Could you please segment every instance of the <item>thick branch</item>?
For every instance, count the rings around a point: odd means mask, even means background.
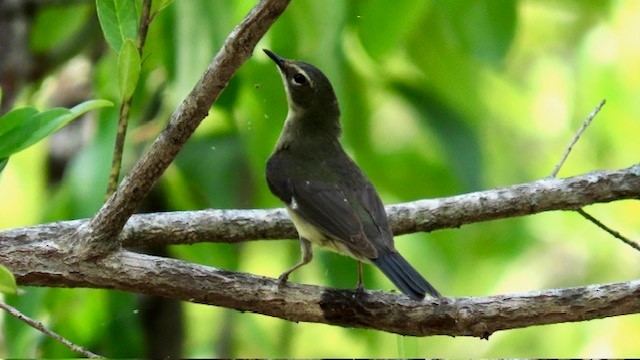
[[[486,337],[498,330],[571,321],[578,321],[640,312],[640,281],[482,298],[445,298],[439,305],[430,300],[418,304],[405,297],[381,292],[371,292],[359,297],[354,292],[290,283],[279,290],[275,279],[215,269],[171,259],[165,259],[123,251],[119,251],[97,261],[73,262],[65,261],[71,252],[60,240],[89,220],[75,220],[0,232],[0,262],[13,271],[21,285],[106,288],[163,296],[259,313],[294,321],[318,322],[353,327],[364,327],[410,335],[464,335]],[[417,201],[388,207],[392,225],[396,233],[427,231],[487,220],[554,210],[579,208],[592,203],[640,197],[640,164],[626,169],[596,172],[565,179],[546,179],[510,187],[438,199]],[[138,215],[132,217],[120,237],[128,245],[176,244],[203,241],[239,241],[262,238],[268,239],[294,237],[296,233],[282,208],[269,210],[220,210]]]
[[[556,210],[575,210],[590,204],[625,199],[640,199],[640,164],[618,170],[594,172],[564,179],[550,178],[499,189],[483,191],[443,198],[422,200],[387,206],[391,226],[396,235],[448,228],[484,221],[527,215]],[[259,239],[297,238],[296,231],[283,208],[264,210],[210,210],[133,215],[119,236],[125,246],[146,246],[176,244],[189,244],[199,242],[237,242]],[[11,230],[0,231],[0,245],[3,241],[36,241],[61,238],[71,234],[88,220],[74,220]]]
[[[69,247],[77,250],[75,254],[69,254],[80,259],[101,257],[115,250],[121,245],[115,238],[157,180],[170,164],[200,123],[238,68],[250,57],[256,44],[285,9],[291,0],[262,0],[231,33],[202,76],[191,92],[171,117],[168,125],[153,143],[150,149],[136,164],[131,171],[123,180],[116,193],[111,196],[92,220],[80,227],[77,234],[71,238]]]
[[[215,269],[172,259],[165,259],[124,251],[120,251],[95,262],[68,264],[59,261],[66,256],[65,250],[52,241],[10,246],[0,256],[0,261],[13,271],[21,285],[109,288],[226,307],[268,315],[292,321],[316,322],[351,327],[370,328],[407,335],[423,336],[430,335],[473,336],[486,338],[495,331],[538,325],[587,320],[640,312],[640,281],[506,295],[483,298],[444,298],[440,301],[429,298],[422,302],[415,302],[403,296],[377,291],[359,295],[355,291],[331,289],[314,286],[291,283],[279,288],[276,279]]]

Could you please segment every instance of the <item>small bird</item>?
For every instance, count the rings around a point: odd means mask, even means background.
[[[339,105],[332,86],[327,78],[319,69],[308,63],[285,59],[268,50],[262,49],[276,64],[282,77],[288,100],[288,114],[274,151],[268,160],[266,168],[266,179],[271,192],[283,202],[298,232],[301,244],[302,259],[279,277],[280,284],[284,284],[292,272],[312,260],[312,243],[352,257],[358,261],[358,291],[364,291],[362,279],[362,262],[373,264],[381,270],[404,294],[417,301],[424,299],[426,293],[438,299],[441,295],[395,250],[393,236],[388,222],[384,206],[373,186],[364,173],[345,152],[339,141],[341,130]]]

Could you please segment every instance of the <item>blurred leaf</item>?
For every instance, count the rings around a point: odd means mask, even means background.
[[[151,8],[151,14],[153,14],[162,10],[171,4],[175,0],[153,0]]]
[[[78,105],[71,109],[57,108],[51,109],[35,114],[30,111],[23,112],[23,116],[31,114],[31,116],[23,118],[19,126],[15,126],[10,130],[0,136],[0,158],[8,157],[10,155],[26,148],[32,145],[56,131],[74,119],[93,109],[106,106],[112,106],[111,102],[104,100],[91,100]],[[20,109],[14,111],[22,110]]]
[[[14,276],[11,271],[4,266],[0,264],[0,293],[15,295],[17,292],[17,285]],[[0,167],[2,166],[0,163]],[[1,167],[0,170],[1,172]]]
[[[51,124],[56,120],[70,114],[69,109],[59,108],[53,108],[21,119],[19,126],[15,126],[10,130],[0,136],[0,157],[6,157],[15,153],[33,144],[46,136],[44,133],[51,125],[47,126],[47,123]],[[57,129],[57,120],[55,128]],[[54,128],[51,132],[56,130]]]
[[[77,105],[70,109],[71,114],[75,117],[72,119],[68,119],[61,127],[67,124],[67,122],[89,111],[104,107],[110,107],[114,105],[111,101],[100,99],[90,100]]]
[[[352,16],[356,18],[354,22],[360,38],[363,45],[372,57],[379,58],[386,55],[395,49],[399,49],[403,44],[403,37],[415,27],[416,22],[426,7],[430,6],[430,2],[419,0],[404,0],[400,3],[392,1],[380,0],[374,0],[370,1],[363,1],[349,2],[352,7]]]
[[[118,57],[118,80],[120,92],[123,99],[129,99],[133,94],[140,76],[141,66],[141,61],[139,52],[135,43],[132,39],[126,39],[123,44]]]
[[[446,153],[451,166],[456,170],[457,177],[465,187],[464,191],[472,191],[482,188],[482,153],[479,140],[472,127],[468,124],[463,115],[441,100],[434,94],[426,90],[401,82],[394,82],[390,84],[421,113],[426,115],[429,121],[425,124],[432,129],[440,140],[442,148]]]
[[[0,171],[1,173],[6,166],[8,162],[9,158],[8,157],[6,158],[0,159]]]
[[[64,46],[67,41],[75,41],[74,37],[82,30],[84,25],[89,21],[93,21],[92,5],[87,2],[79,2],[76,4],[69,3],[64,6],[48,6],[38,7],[33,23],[33,27],[30,30],[30,46],[33,51],[38,52],[55,51],[57,46]]]
[[[506,54],[515,36],[517,17],[516,9],[518,2],[510,0],[485,0],[470,2],[463,0],[434,2],[434,12],[439,15],[442,34],[455,35],[457,42],[453,41],[466,52],[470,54],[475,58],[490,63],[500,63]]]
[[[129,0],[96,0],[97,12],[102,29],[109,46],[117,53],[122,48],[123,42],[127,39],[137,39],[137,15],[135,7],[135,1]]]
[[[25,107],[23,108],[15,109],[11,111],[0,117],[0,136],[1,136],[18,125],[22,122],[38,113],[36,109],[32,107]]]

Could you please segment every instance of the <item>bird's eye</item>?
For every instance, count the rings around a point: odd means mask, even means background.
[[[302,85],[306,83],[307,81],[306,77],[300,73],[298,73],[294,75],[293,79],[294,83],[298,85]]]

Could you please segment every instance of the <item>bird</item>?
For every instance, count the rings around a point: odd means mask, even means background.
[[[312,243],[351,257],[357,261],[358,273],[357,291],[364,291],[362,272],[362,263],[374,264],[399,290],[413,300],[422,301],[427,293],[434,298],[441,298],[440,293],[413,268],[396,249],[384,206],[374,187],[365,174],[347,154],[339,141],[342,132],[338,100],[329,79],[316,67],[308,63],[284,58],[267,49],[262,50],[275,62],[283,81],[288,103],[288,113],[274,150],[267,161],[265,174],[269,190],[285,204],[286,209],[299,235],[302,255],[300,261],[280,275],[279,284],[284,285],[293,271],[310,262],[313,256]]]

